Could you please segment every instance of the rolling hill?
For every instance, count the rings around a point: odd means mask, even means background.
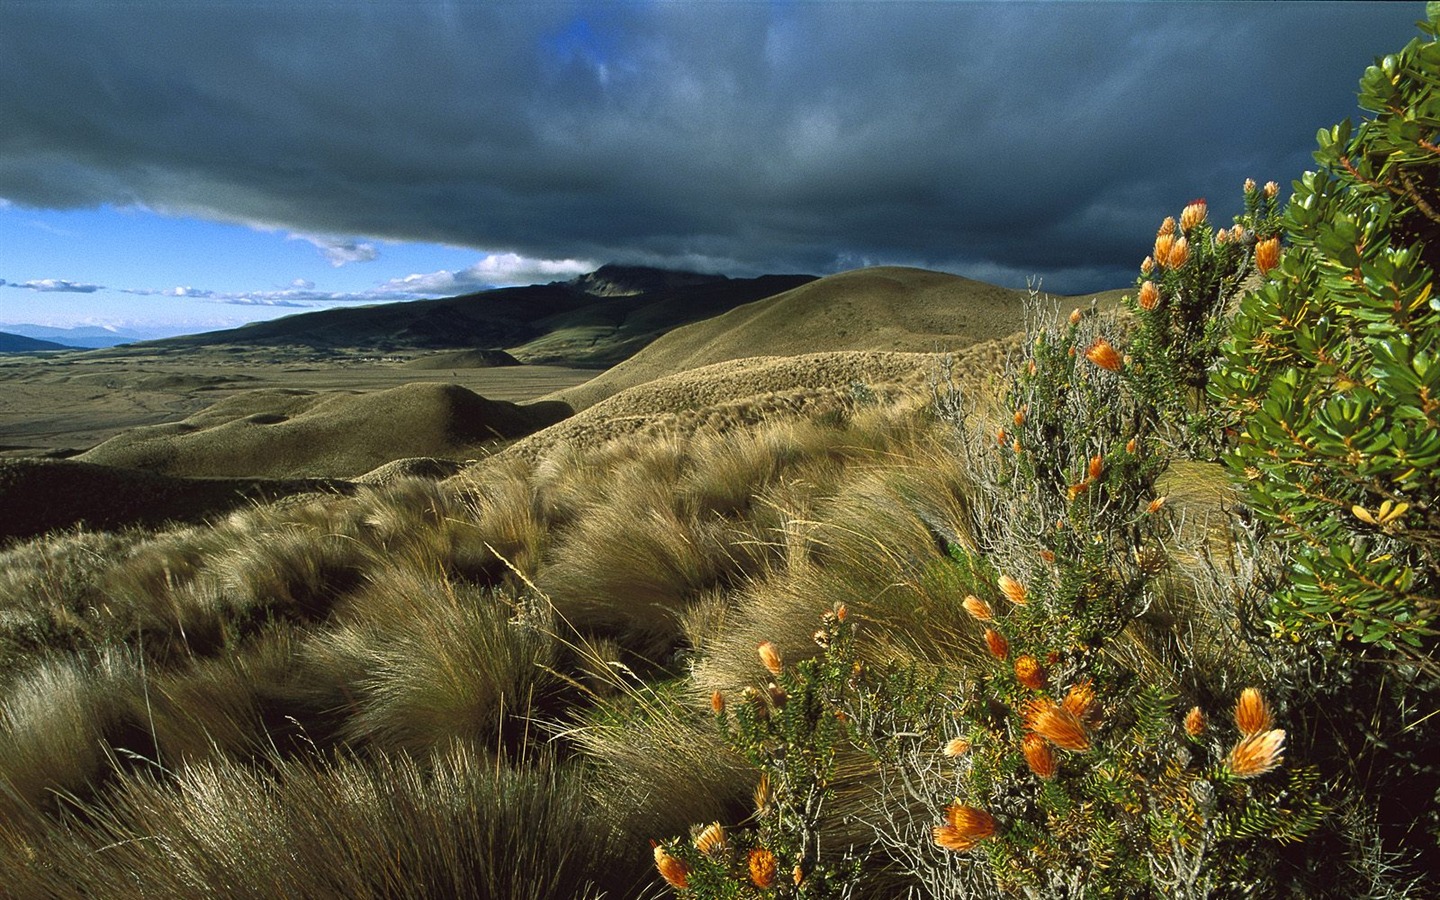
[[[0,331],[0,353],[30,352],[39,351],[72,349],[65,345],[53,342]]]
[[[871,351],[925,353],[946,352],[1005,337],[1023,328],[1025,293],[940,272],[904,267],[873,267],[828,276],[692,324],[677,328],[586,384],[551,395],[581,410],[628,388],[716,363],[751,357],[778,357],[841,351]],[[1096,302],[1103,306],[1114,305],[1121,291],[1069,298],[1054,298],[1062,312]]]
[[[505,349],[521,362],[603,368],[626,358],[666,332],[814,280],[809,275],[777,275],[746,279],[609,265],[572,281],[493,290],[444,299],[415,301],[305,313],[237,328],[132,345],[121,352],[181,351],[205,347],[300,347],[316,350],[364,350],[386,353],[421,350]]]

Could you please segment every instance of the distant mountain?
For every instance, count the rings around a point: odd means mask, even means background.
[[[31,352],[38,351],[74,349],[58,343],[7,332],[0,332],[0,353]]]
[[[748,279],[609,264],[567,282],[492,290],[450,298],[396,303],[304,313],[227,330],[147,342],[136,348],[148,351],[218,346],[290,347],[381,352],[464,349],[504,349],[522,362],[606,367],[628,357],[673,328],[718,315],[743,304],[789,290],[814,280],[810,275],[774,275]]]
[[[47,341],[72,348],[96,349],[112,347],[117,345],[168,336],[174,332],[144,332],[96,326],[87,326],[64,328],[26,324],[4,325],[5,330],[10,333]]]

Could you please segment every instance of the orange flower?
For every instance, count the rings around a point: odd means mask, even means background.
[[[1235,722],[1242,734],[1248,737],[1271,728],[1272,718],[1268,705],[1258,689],[1250,687],[1242,691],[1234,711]]]
[[[1007,575],[1001,575],[997,583],[999,588],[1013,604],[1023,606],[1027,603],[1027,592],[1024,586],[1014,579]]]
[[[1082,720],[1091,712],[1095,699],[1095,694],[1092,683],[1088,678],[1070,687],[1062,703],[1062,708]]]
[[[1179,223],[1182,231],[1188,232],[1206,220],[1207,212],[1207,205],[1204,198],[1193,201],[1184,208]]]
[[[1233,747],[1226,759],[1227,766],[1233,774],[1241,778],[1257,777],[1273,770],[1283,762],[1282,750],[1286,731],[1280,729],[1256,732],[1244,738]]]
[[[714,822],[704,828],[694,839],[693,843],[695,847],[707,856],[716,859],[724,855],[728,848],[724,829],[718,822]]]
[[[748,868],[751,881],[758,888],[764,890],[774,886],[777,874],[777,861],[773,853],[767,849],[758,846],[750,851],[748,857]]]
[[[1013,421],[1016,427],[1024,426],[1023,425],[1026,419],[1026,408],[1022,407],[1016,411],[1013,417]]]
[[[1188,260],[1189,254],[1188,240],[1182,236],[1175,241],[1170,251],[1166,262],[1170,269],[1178,269],[1183,267]]]
[[[969,595],[964,598],[962,604],[965,610],[974,618],[979,621],[991,621],[993,617],[993,610],[988,603],[973,595]]]
[[[1160,293],[1153,281],[1147,280],[1141,286],[1138,299],[1138,305],[1143,309],[1147,311],[1153,310],[1158,306],[1160,298]]]
[[[1025,709],[1025,725],[1027,729],[1043,737],[1062,749],[1073,752],[1083,752],[1090,749],[1091,743],[1084,727],[1076,715],[1048,698],[1040,698],[1031,701]]]
[[[1153,258],[1162,268],[1170,265],[1169,260],[1172,249],[1175,243],[1175,235],[1168,233],[1163,233],[1156,239],[1153,250]]]
[[[718,690],[714,690],[711,696],[711,703],[712,711],[717,715],[723,714],[725,707],[725,700],[723,694]]]
[[[967,739],[963,737],[956,737],[946,742],[942,749],[942,754],[948,758],[956,758],[968,752],[971,748],[971,742]]]
[[[1098,480],[1103,473],[1104,469],[1103,458],[1099,455],[1095,455],[1089,460],[1087,470],[1088,478],[1092,481]]]
[[[1032,772],[1043,780],[1052,780],[1058,768],[1055,756],[1046,740],[1037,734],[1032,733],[1024,736],[1021,743],[1021,748],[1027,763]]]
[[[1159,511],[1167,503],[1167,497],[1162,496],[1154,499],[1148,504],[1146,512],[1149,514],[1153,514]]]
[[[1187,734],[1192,737],[1199,737],[1204,734],[1208,727],[1207,718],[1199,706],[1193,706],[1187,714],[1184,720],[1184,727]]]
[[[936,844],[944,849],[963,853],[971,849],[981,841],[994,835],[997,825],[995,819],[987,812],[978,808],[953,802],[945,811],[947,824],[935,827],[932,832]]]
[[[1119,372],[1123,364],[1122,358],[1113,346],[1105,338],[1099,337],[1086,352],[1086,358],[1094,364],[1111,372]]]
[[[667,883],[678,890],[685,890],[688,886],[689,866],[681,860],[669,854],[662,846],[655,844],[653,848],[655,864],[659,873]]]
[[[1266,275],[1279,264],[1281,257],[1280,241],[1278,237],[1272,237],[1257,244],[1255,252],[1255,263],[1261,274]]]
[[[1142,274],[1147,275],[1151,274],[1154,268],[1155,262],[1154,258],[1148,255],[1142,262],[1140,268]]]
[[[1166,217],[1157,231],[1157,236],[1173,235],[1175,230],[1176,222],[1174,217]]]
[[[1007,640],[1000,634],[993,629],[987,628],[985,632],[984,637],[988,650],[993,657],[999,660],[1007,659],[1009,646]]]
[[[757,646],[758,654],[763,665],[773,675],[779,676],[783,669],[783,661],[779,652],[770,641],[764,641]]]
[[[1014,670],[1017,680],[1024,686],[1033,690],[1040,690],[1044,688],[1046,681],[1046,673],[1038,661],[1033,656],[1023,655],[1015,659]]]

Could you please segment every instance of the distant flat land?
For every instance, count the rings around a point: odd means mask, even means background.
[[[596,370],[553,366],[462,367],[418,370],[404,363],[423,354],[383,357],[364,352],[315,356],[278,349],[195,349],[151,355],[103,351],[63,353],[44,357],[0,357],[0,457],[70,456],[134,427],[181,420],[222,400],[243,392],[262,389],[371,392],[418,382],[457,384],[488,399],[523,402],[579,385],[595,377]]]

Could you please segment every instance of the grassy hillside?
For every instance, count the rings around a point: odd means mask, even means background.
[[[178,423],[131,429],[76,457],[83,461],[175,475],[294,477],[353,477],[388,462],[405,457],[462,457],[479,454],[485,445],[529,434],[569,414],[569,408],[555,401],[522,405],[488,400],[457,385],[418,383],[364,394],[294,391],[249,391],[224,400]]]
[[[1023,305],[1025,293],[930,270],[879,266],[829,276],[667,333],[642,351],[581,386],[554,395],[579,410],[627,388],[711,364],[748,357],[775,356],[832,351],[945,352],[1016,333],[1024,326]],[[1092,297],[1068,298],[1059,303],[1065,313],[1095,299],[1109,308],[1118,297],[1118,291]]]

